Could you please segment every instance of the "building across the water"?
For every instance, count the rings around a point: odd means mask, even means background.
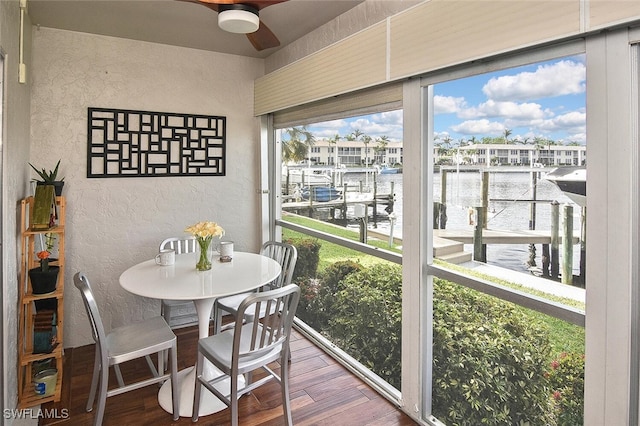
[[[474,144],[443,150],[439,147],[434,147],[433,157],[435,164],[504,165],[547,166],[576,165],[584,165],[586,161],[586,145],[547,145],[543,146],[523,144]],[[339,141],[337,144],[326,140],[318,140],[310,149],[309,157],[312,164],[334,166],[359,166],[376,164],[380,165],[384,164],[393,165],[403,163],[403,143],[390,141],[385,144],[373,141],[367,144],[361,141]]]
[[[317,140],[311,148],[309,156],[312,164],[333,166],[337,165],[352,166],[360,166],[376,164],[380,165],[385,164],[393,165],[402,163],[402,142],[394,142],[390,141],[384,144],[374,141],[367,144],[361,141],[339,141],[337,144],[326,140]]]
[[[434,160],[435,164],[505,165],[543,166],[582,165],[586,164],[586,145],[544,145],[546,146],[519,144],[473,144],[450,149],[445,153],[439,148],[434,148]]]

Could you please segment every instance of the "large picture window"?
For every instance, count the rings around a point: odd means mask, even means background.
[[[433,122],[429,153],[433,161],[433,173],[426,175],[434,210],[429,284],[432,297],[432,359],[425,358],[431,369],[428,375],[431,415],[446,424],[502,424],[583,424],[584,395],[585,226],[586,204],[586,74],[583,56],[572,56],[428,85],[425,91],[432,106],[424,120]]]
[[[287,127],[276,130],[276,146],[280,146],[279,185],[282,240],[294,244],[298,249],[299,264],[294,279],[302,288],[304,296],[298,311],[299,325],[323,340],[327,346],[346,358],[381,388],[397,400],[401,386],[401,299],[402,277],[401,261],[402,243],[402,110],[394,110]]]

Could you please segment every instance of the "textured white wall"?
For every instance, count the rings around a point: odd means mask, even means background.
[[[60,174],[65,177],[64,194],[67,200],[65,307],[65,348],[91,343],[91,336],[80,297],[72,282],[73,274],[80,270],[86,271],[92,283],[107,329],[159,313],[159,302],[129,295],[119,286],[118,277],[127,267],[156,255],[158,243],[165,237],[186,235],[183,228],[198,221],[211,220],[218,222],[226,229],[228,239],[234,240],[238,250],[258,251],[260,245],[258,180],[259,174],[259,121],[252,116],[253,80],[263,73],[263,60],[87,34],[43,28],[33,30],[33,83],[31,105],[31,162],[40,167],[52,168],[61,157]],[[227,172],[225,177],[123,178],[87,179],[87,107],[100,107],[227,116]]]
[[[27,168],[29,156],[29,128],[30,84],[18,84],[19,34],[19,0],[0,1],[0,51],[5,55],[4,92],[4,124],[0,148],[2,152],[2,187],[3,191],[2,210],[2,297],[2,348],[2,385],[3,408],[14,408],[17,403],[17,337],[18,279],[19,247],[20,243],[16,209],[19,205],[18,201],[27,195],[29,175]],[[25,34],[24,54],[29,76],[30,70],[31,33],[27,30]],[[30,19],[26,16],[25,27],[30,28]],[[11,424],[13,420],[7,419],[7,424]]]

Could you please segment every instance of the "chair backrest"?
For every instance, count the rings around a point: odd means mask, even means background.
[[[293,245],[274,241],[268,241],[263,244],[261,251],[261,254],[269,257],[277,261],[281,265],[282,271],[280,275],[274,280],[265,286],[264,289],[274,289],[283,287],[291,284],[291,282],[297,259],[297,250]]]
[[[194,236],[187,236],[183,237],[171,237],[166,239],[162,241],[159,247],[160,250],[169,248],[175,250],[175,254],[179,254],[192,253],[196,252],[196,240]]]
[[[93,338],[97,346],[96,350],[100,350],[103,355],[106,353],[101,342],[105,342],[105,336],[106,336],[100,314],[88,279],[84,272],[79,272],[74,275],[74,285],[80,290],[83,301],[92,329]]]
[[[232,361],[240,363],[248,358],[255,358],[273,351],[276,347],[287,350],[289,346],[288,342],[300,295],[300,288],[294,283],[281,288],[249,294],[239,306],[234,331],[233,353],[236,355]],[[267,312],[267,315],[260,319],[259,311]],[[243,322],[248,317],[255,319],[247,323]]]

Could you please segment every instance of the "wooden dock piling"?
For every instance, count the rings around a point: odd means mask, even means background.
[[[559,276],[559,204],[556,200],[551,203],[551,232],[550,263],[551,278],[557,279]]]
[[[481,224],[486,223],[486,207],[476,207],[477,221],[474,230],[473,242],[474,250],[474,254],[473,259],[480,262],[486,263],[486,244],[483,244],[483,229],[486,227]]]
[[[571,285],[573,282],[573,246],[572,242],[573,232],[573,208],[570,204],[565,204],[563,210],[564,221],[563,230],[563,247],[562,270],[562,283]]]

